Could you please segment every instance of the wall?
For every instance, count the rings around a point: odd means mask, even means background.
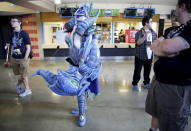
[[[41,12],[41,21],[43,22],[44,28],[45,29],[44,33],[46,37],[44,43],[43,48],[45,48],[48,46],[53,47],[54,43],[52,42],[53,40],[53,36],[52,29],[53,25],[55,27],[58,25],[62,26],[66,22],[71,18],[64,18],[62,19],[58,13],[47,12],[43,12],[42,14]],[[123,14],[120,15],[122,16],[112,17],[98,17],[97,21],[95,22],[98,24],[102,23],[106,23],[111,25],[111,23],[116,23],[116,26],[120,22],[123,27],[116,28],[113,30],[129,29],[129,26],[133,26],[137,29],[139,29],[142,27],[141,20],[142,22],[142,18],[124,18]],[[101,33],[103,37],[104,36],[109,36],[106,38],[104,37],[104,40],[100,42],[103,43],[114,43],[113,38],[114,33],[118,33],[113,31],[110,26],[109,28],[111,29],[107,30],[103,29],[104,34]],[[158,32],[158,25],[160,16],[159,14],[155,14],[153,18],[153,29],[156,31],[154,32]]]
[[[62,18],[61,19],[60,14],[53,12],[42,12],[41,14],[40,12],[40,17],[41,21],[46,22],[61,22],[64,21],[62,22],[67,21],[70,19],[66,18]]]
[[[40,14],[41,16],[40,18],[42,22],[66,22],[71,18],[61,18],[59,14],[58,13],[50,12],[43,12]],[[141,22],[142,20],[142,18],[128,18],[128,19],[123,17],[123,14],[122,16],[114,17],[98,17],[97,22],[97,23],[101,22],[105,22],[109,23],[113,21],[114,22],[122,22],[120,21],[129,22]],[[153,18],[152,18],[154,22],[159,22],[160,15],[156,14],[156,16],[155,14]]]
[[[28,15],[22,15],[22,29],[28,32],[29,34],[29,35],[31,42],[33,53],[33,58],[34,60],[38,60],[43,59],[42,44],[41,40],[42,38],[41,26],[40,19],[40,14],[32,14]]]

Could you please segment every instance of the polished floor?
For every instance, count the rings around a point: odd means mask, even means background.
[[[50,91],[47,87],[47,85],[43,79],[39,77],[30,78],[30,86],[34,94],[23,99],[19,98],[18,97],[15,91],[16,78],[14,76],[11,69],[3,67],[3,61],[0,61],[0,131],[148,131],[150,126],[150,116],[145,113],[144,109],[147,90],[143,89],[138,92],[132,91],[131,83],[133,72],[133,67],[134,63],[130,60],[126,61],[116,61],[103,61],[103,69],[100,76],[100,80],[101,94],[93,100],[89,100],[88,105],[88,121],[86,127],[78,127],[76,123],[77,123],[77,117],[70,114],[70,111],[76,107],[77,103],[75,97],[58,96]],[[58,60],[51,60],[47,61],[31,61],[31,66],[30,71],[31,73],[40,68],[49,70],[56,72],[57,68],[63,69],[67,69],[68,65],[66,62]],[[191,130],[191,126],[189,124],[189,130]],[[142,80],[141,79],[140,84],[141,86]],[[151,77],[153,74],[151,72]]]

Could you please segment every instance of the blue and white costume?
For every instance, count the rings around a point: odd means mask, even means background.
[[[66,42],[69,46],[70,54],[67,60],[71,65],[68,70],[57,70],[57,75],[47,70],[43,70],[41,69],[35,72],[32,76],[39,75],[43,77],[48,83],[48,88],[52,90],[55,93],[59,95],[70,96],[77,96],[79,110],[74,110],[73,113],[79,114],[79,120],[78,122],[79,126],[84,126],[86,123],[86,116],[87,104],[86,100],[88,92],[92,92],[95,94],[99,94],[98,83],[98,78],[101,67],[100,56],[100,52],[97,46],[97,37],[95,33],[96,29],[95,23],[99,14],[99,11],[96,16],[92,18],[89,15],[92,7],[92,3],[89,7],[84,4],[76,11],[74,18],[70,19],[68,23],[65,24],[65,32],[69,32],[72,34],[65,37]]]

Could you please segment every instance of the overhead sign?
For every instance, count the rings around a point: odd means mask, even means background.
[[[90,14],[91,16],[95,16],[98,10],[99,11],[100,10],[100,12],[99,16],[119,16],[120,15],[119,10],[120,9],[93,9],[92,10]]]
[[[92,9],[90,15],[91,16],[95,16],[98,11],[100,10],[100,12],[99,16],[118,16],[120,15],[119,10],[120,9]],[[78,7],[60,7],[59,10],[60,15],[61,13],[61,17],[72,17],[76,11],[77,11]]]

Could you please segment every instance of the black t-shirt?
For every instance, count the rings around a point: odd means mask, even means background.
[[[12,57],[16,59],[23,59],[25,56],[26,50],[26,48],[27,50],[26,45],[31,45],[30,39],[28,33],[25,31],[21,30],[20,32],[13,32],[11,36],[11,45],[13,46],[13,50]]]
[[[174,57],[160,57],[159,60],[155,62],[154,66],[154,70],[155,74],[157,80],[163,83],[169,84],[184,85],[191,85],[191,26],[190,24],[188,27],[184,29],[184,30],[181,34],[177,35],[183,38],[189,43],[190,47],[190,48],[182,51],[180,51],[179,55],[178,55]]]
[[[172,26],[174,27],[170,27],[165,30],[164,33],[163,37],[166,39],[167,39],[167,35],[173,30],[177,29],[179,26]]]

